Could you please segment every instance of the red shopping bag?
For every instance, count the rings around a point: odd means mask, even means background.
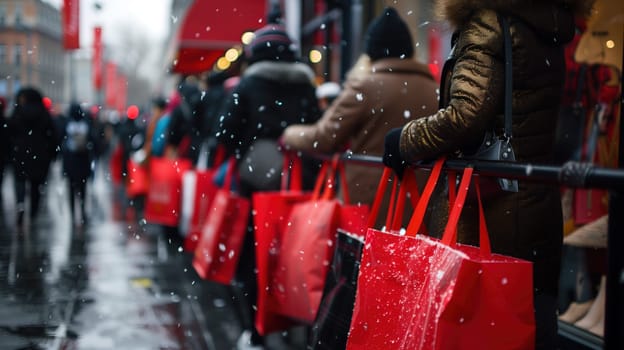
[[[216,171],[223,162],[225,155],[225,150],[222,146],[218,146],[212,168],[207,170],[197,170],[196,172],[194,200],[192,214],[190,224],[189,231],[185,238],[184,245],[184,249],[189,252],[193,252],[197,246],[199,239],[213,200],[219,187],[214,183],[213,178]]]
[[[140,165],[129,159],[127,163],[128,175],[128,179],[126,185],[126,191],[127,195],[131,198],[147,194],[148,190],[148,177],[147,170],[144,166]]]
[[[337,171],[343,172],[340,177],[342,181],[343,197],[347,199],[344,173],[335,158],[330,167],[328,163],[323,166],[312,199],[306,202],[296,204],[291,211],[287,227],[282,240],[278,260],[278,266],[273,275],[273,296],[278,302],[270,304],[274,312],[311,324],[315,319],[323,292],[326,274],[329,266],[340,223],[340,216],[346,211],[351,210],[347,207],[341,208],[340,202],[334,198],[334,184]],[[365,223],[368,215],[364,215],[362,218]],[[321,197],[321,187],[325,187]],[[356,223],[359,228],[364,223]],[[356,213],[352,218],[358,218]]]
[[[193,166],[188,160],[151,157],[150,162],[150,179],[145,208],[145,217],[148,222],[158,224],[169,226],[177,226],[180,212],[181,191],[182,185],[182,174]]]
[[[242,248],[243,241],[246,233],[248,217],[250,209],[250,200],[231,192],[231,179],[235,161],[231,158],[223,188],[217,191],[213,200],[207,217],[203,227],[201,237],[196,248],[192,265],[201,278],[229,285],[234,277]]]
[[[308,348],[316,350],[345,349],[355,300],[357,280],[361,256],[364,245],[364,235],[358,237],[339,229],[338,241],[334,251],[333,261],[328,272],[322,299],[309,339]],[[399,194],[396,193],[397,179],[391,181],[393,169],[385,168],[379,183],[377,192],[368,219],[368,227],[374,227],[388,184],[392,183],[392,197],[389,204],[397,207],[396,211],[390,210],[383,212],[383,216],[387,216],[386,227],[390,230],[398,231],[402,223],[406,197],[410,194],[410,199],[417,200],[418,192],[414,172],[406,171],[401,181]]]
[[[455,230],[468,190],[472,175],[471,167],[465,170],[442,240],[415,234],[421,224],[426,207],[440,172],[442,162],[438,162],[423,193],[405,236],[368,229],[357,285],[357,294],[347,347],[349,349],[533,349],[535,332],[533,303],[532,266],[530,262],[491,253],[478,186],[477,191],[480,210],[480,248],[456,244]]]
[[[272,332],[286,329],[296,324],[292,319],[282,316],[271,311],[270,304],[280,302],[272,297],[274,286],[270,279],[271,273],[276,269],[282,238],[287,227],[291,209],[296,204],[311,199],[311,193],[302,193],[301,176],[301,159],[288,153],[284,158],[284,166],[282,174],[282,191],[257,192],[252,195],[253,218],[256,247],[257,287],[258,293],[255,327],[262,336]],[[287,183],[286,178],[290,178],[290,187]],[[292,162],[292,171],[288,169]]]

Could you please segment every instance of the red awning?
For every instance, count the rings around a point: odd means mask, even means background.
[[[173,45],[174,52],[171,69],[173,73],[188,74],[200,73],[211,69],[216,60],[228,49],[236,45],[240,45],[240,39],[242,34],[247,31],[253,31],[265,25],[266,11],[266,1],[252,0],[238,0],[218,1],[196,0],[189,7],[175,37]]]

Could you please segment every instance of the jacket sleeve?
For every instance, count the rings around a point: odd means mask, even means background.
[[[464,147],[471,146],[482,139],[486,130],[491,127],[495,116],[502,112],[504,93],[503,41],[501,28],[494,12],[483,10],[475,13],[462,31],[458,39],[455,53],[456,61],[450,82],[449,105],[430,116],[412,121],[404,126],[400,139],[400,149],[402,158],[410,163],[454,152]]]
[[[362,119],[368,114],[367,108],[368,104],[363,101],[366,97],[362,89],[362,81],[358,79],[351,79],[346,82],[344,89],[323,114],[321,118],[316,123],[308,125],[300,124],[292,125],[285,129],[282,138],[284,144],[297,150],[327,153],[337,151],[347,146],[350,136],[358,130],[362,123]]]

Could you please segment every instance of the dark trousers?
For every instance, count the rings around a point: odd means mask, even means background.
[[[69,201],[71,217],[73,222],[75,217],[75,213],[76,199],[78,199],[78,205],[80,209],[81,220],[86,222],[86,213],[85,209],[86,197],[86,179],[68,179],[69,197]]]
[[[559,349],[558,334],[557,307],[558,305],[557,297],[553,295],[549,295],[545,293],[534,293],[535,320],[536,322],[536,350],[554,350]]]
[[[28,179],[20,177],[15,177],[15,191],[17,206],[18,215],[22,216],[25,211],[25,202],[27,194],[27,182],[29,185],[29,189],[28,193],[30,198],[30,217],[34,219],[37,215],[39,208],[39,206],[43,181]]]

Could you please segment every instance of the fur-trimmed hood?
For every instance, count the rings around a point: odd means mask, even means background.
[[[249,66],[243,73],[243,77],[256,77],[264,79],[287,83],[307,83],[314,84],[314,71],[304,63],[294,62],[260,61]]]
[[[476,10],[488,9],[516,16],[533,27],[540,36],[550,40],[554,37],[562,39],[558,42],[566,42],[572,34],[567,31],[561,32],[562,29],[570,28],[575,16],[589,16],[595,0],[436,0],[434,11],[438,19],[447,21],[455,28],[460,28]]]

